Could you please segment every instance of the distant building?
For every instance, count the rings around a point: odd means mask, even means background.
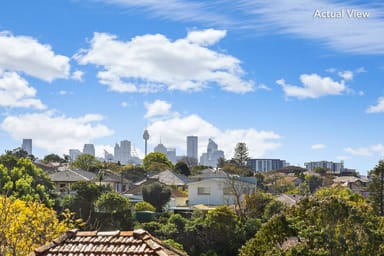
[[[166,155],[169,161],[170,160],[174,165],[177,161],[176,154],[176,149],[174,148],[168,148],[166,147],[161,143],[154,148],[154,152],[157,152],[162,153]]]
[[[69,152],[70,160],[71,162],[75,161],[77,157],[81,154],[81,151],[77,149],[70,149]]]
[[[197,160],[198,158],[198,137],[196,136],[187,136],[187,157],[192,158]]]
[[[120,145],[116,143],[115,145],[114,152],[114,159],[116,162],[120,162],[121,164],[125,164],[129,162],[131,158],[131,142],[127,140],[124,140],[120,142]]]
[[[343,172],[344,168],[344,164],[342,161],[338,163],[330,161],[312,161],[304,164],[308,171],[313,171],[317,168],[323,168],[327,169],[332,173],[339,173]]]
[[[22,149],[26,151],[29,155],[32,155],[32,139],[23,139],[22,142]]]
[[[275,159],[248,159],[247,161],[247,165],[254,171],[258,171],[262,172],[275,170],[280,169],[284,167],[288,166],[288,165],[285,160]]]
[[[200,164],[203,165],[213,167],[217,167],[218,160],[221,158],[224,158],[224,153],[222,150],[218,150],[218,145],[211,139],[210,138],[208,144],[207,148],[207,152],[202,154],[200,158]]]
[[[84,154],[88,154],[90,155],[95,156],[95,148],[93,144],[84,144],[83,152]]]

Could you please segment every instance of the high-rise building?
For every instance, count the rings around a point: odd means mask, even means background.
[[[120,162],[121,164],[125,164],[129,162],[131,157],[131,142],[127,140],[124,140],[120,142],[120,145],[116,143],[114,150],[114,160]]]
[[[88,154],[90,155],[95,156],[95,148],[93,144],[84,144],[83,152],[84,154]]]
[[[285,160],[275,159],[248,159],[247,161],[247,165],[254,171],[258,171],[262,172],[276,170],[280,169],[288,165]]]
[[[162,153],[166,155],[168,159],[169,160],[174,164],[175,164],[177,160],[176,157],[176,149],[174,148],[168,148],[166,147],[161,143],[154,148],[154,152],[158,152]]]
[[[29,155],[32,155],[32,139],[23,139],[22,142],[22,149],[26,151]]]
[[[208,144],[207,148],[207,152],[202,154],[200,158],[200,164],[203,165],[214,167],[214,168],[217,167],[218,161],[220,158],[224,158],[224,153],[222,150],[218,150],[218,145],[211,139],[210,138]]]
[[[71,162],[75,161],[77,157],[81,154],[81,151],[77,149],[70,149],[69,152],[70,160]]]
[[[329,161],[312,161],[310,162],[304,163],[305,167],[310,171],[314,171],[317,168],[321,168],[328,169],[330,172],[335,173],[339,173],[343,172],[344,168],[344,164],[343,162],[337,163]]]
[[[192,158],[197,160],[198,158],[198,137],[196,136],[187,136],[187,157]]]

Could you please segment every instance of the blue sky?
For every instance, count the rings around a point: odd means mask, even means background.
[[[384,105],[384,93],[382,81],[384,70],[384,7],[381,2],[293,0],[191,1],[136,1],[126,0],[72,1],[31,1],[7,0],[0,3],[0,152],[20,146],[22,138],[33,138],[34,155],[41,157],[49,153],[65,154],[71,148],[82,149],[83,143],[95,143],[98,155],[102,155],[104,149],[111,152],[115,143],[126,138],[131,141],[140,157],[144,154],[142,132],[147,127],[150,134],[150,150],[161,141],[165,146],[176,148],[178,156],[185,154],[186,135],[199,135],[199,155],[205,151],[209,138],[213,138],[230,159],[236,142],[244,142],[248,145],[251,157],[280,158],[297,165],[316,160],[345,161],[345,167],[354,168],[365,175],[384,155],[383,127]]]

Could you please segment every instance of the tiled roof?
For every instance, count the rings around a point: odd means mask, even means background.
[[[167,185],[176,185],[183,186],[190,182],[189,178],[187,176],[180,174],[175,173],[169,170],[166,170],[150,177],[152,179],[157,179],[161,182]]]
[[[111,231],[107,232],[87,231],[70,231],[46,245],[36,249],[28,256],[111,256],[158,256],[156,255],[167,256],[188,255],[180,251],[165,244],[158,239],[154,237],[144,230],[137,230],[133,231]]]
[[[84,181],[88,181],[97,177],[97,175],[93,173],[79,170],[72,170],[68,169],[66,170],[57,172],[49,175],[52,181],[64,182],[63,181],[69,182]]]

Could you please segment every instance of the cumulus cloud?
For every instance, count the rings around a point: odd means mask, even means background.
[[[147,107],[147,112],[144,117],[147,118],[152,118],[158,116],[166,116],[170,114],[171,104],[165,101],[161,100],[156,100],[155,102],[151,103],[146,102],[145,105],[146,109]]]
[[[71,78],[78,81],[83,81],[83,78],[84,72],[79,70],[77,70],[73,72]]]
[[[342,71],[338,72],[338,75],[345,80],[351,80],[353,79],[353,75],[354,75],[352,71],[346,70],[344,71]]]
[[[33,138],[33,145],[46,150],[49,152],[64,153],[68,153],[68,149],[73,148],[77,148],[82,149],[84,143],[89,143],[91,140],[111,135],[115,132],[99,122],[103,120],[102,115],[94,114],[89,114],[75,118],[62,115],[56,115],[51,111],[46,111],[48,112],[7,116],[0,125],[1,129],[8,133],[13,138],[19,140],[23,138]]]
[[[33,87],[29,86],[28,82],[24,79],[19,76],[16,72],[4,72],[0,70],[0,106],[4,107],[32,108],[41,110],[47,108],[40,100],[36,98],[36,91]]]
[[[384,112],[384,97],[379,97],[377,101],[377,104],[375,105],[369,106],[366,111],[368,113],[377,113]]]
[[[201,90],[215,84],[224,90],[237,93],[244,93],[254,90],[253,81],[243,80],[244,72],[240,65],[240,60],[230,55],[212,50],[206,47],[217,42],[225,36],[226,32],[221,30],[208,29],[200,31],[190,31],[186,37],[173,41],[160,34],[149,34],[135,37],[128,41],[119,41],[115,35],[103,33],[95,33],[90,43],[90,48],[79,51],[74,57],[82,65],[93,64],[103,68],[97,75],[101,84],[108,86],[109,90],[120,92],[154,92],[166,89],[170,90],[193,91]]]
[[[186,137],[190,135],[195,135],[199,137],[199,155],[200,155],[207,150],[208,139],[211,138],[218,144],[219,148],[225,152],[225,157],[229,159],[233,157],[234,150],[235,146],[238,142],[243,141],[247,143],[251,157],[261,157],[267,153],[273,151],[281,146],[280,135],[272,131],[260,131],[253,129],[232,129],[222,130],[195,114],[182,116],[179,114],[172,116],[167,116],[163,118],[151,121],[147,128],[151,136],[149,141],[152,146],[154,146],[158,144],[161,138],[162,143],[168,147],[175,147],[179,150],[185,150],[186,141]]]
[[[68,78],[70,70],[69,58],[65,56],[55,54],[52,50],[50,45],[42,44],[32,37],[22,36],[15,36],[8,32],[4,31],[0,33],[0,69],[12,71],[22,72],[40,79],[50,82],[55,79],[62,78]]]
[[[312,146],[311,144],[311,149],[314,150],[324,149],[326,146],[323,144],[313,144]]]
[[[345,148],[345,151],[353,155],[358,156],[364,156],[368,157],[376,155],[378,155],[383,158],[384,154],[384,145],[382,144],[377,144],[375,145],[371,145],[366,147],[354,148],[351,147]]]
[[[347,88],[344,83],[344,79],[338,82],[329,77],[322,77],[317,74],[304,74],[300,76],[300,80],[304,86],[299,86],[291,85],[287,84],[284,79],[277,80],[276,83],[282,87],[287,97],[296,97],[300,99],[311,98],[317,98],[329,95],[340,95],[347,90]]]

